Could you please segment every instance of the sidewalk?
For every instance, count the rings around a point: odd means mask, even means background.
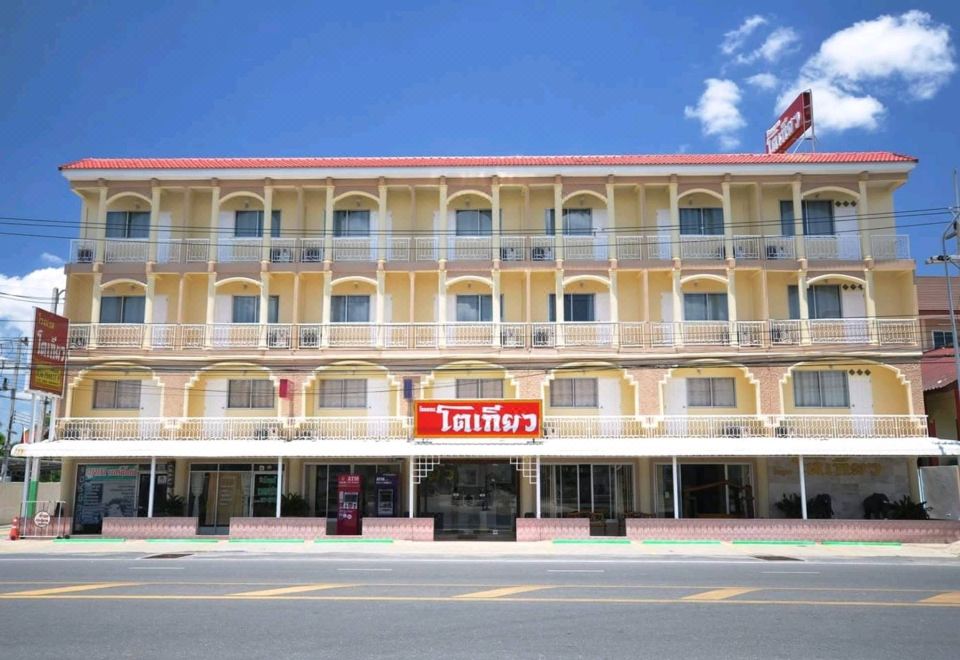
[[[603,538],[565,541],[517,542],[476,542],[454,541],[430,542],[392,541],[388,539],[327,538],[316,541],[286,540],[234,540],[204,537],[175,540],[133,540],[78,537],[67,539],[25,539],[10,542],[5,534],[0,542],[0,556],[18,554],[45,556],[89,554],[157,554],[164,553],[219,554],[292,554],[342,557],[346,554],[358,557],[418,557],[438,559],[534,558],[569,557],[598,558],[617,558],[672,557],[749,558],[761,555],[787,556],[801,559],[856,558],[872,557],[881,558],[948,559],[960,560],[960,544],[923,544],[815,543],[783,541],[731,542],[709,541],[658,541],[632,542],[623,538]]]

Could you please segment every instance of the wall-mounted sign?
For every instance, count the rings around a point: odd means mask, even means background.
[[[68,319],[35,307],[35,319],[29,389],[38,392],[43,392],[57,396],[62,396],[64,391],[69,323]]]
[[[813,125],[812,92],[808,90],[801,93],[786,109],[780,116],[772,127],[766,131],[765,137],[766,153],[784,153]]]
[[[463,438],[534,438],[542,436],[542,402],[538,400],[428,400],[415,402],[414,433],[415,437],[438,438],[450,437]]]

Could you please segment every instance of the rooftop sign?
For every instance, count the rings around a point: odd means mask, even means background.
[[[785,153],[813,125],[812,92],[808,90],[801,93],[786,109],[771,128],[766,131],[765,138],[766,153],[770,154],[774,153],[778,154]]]

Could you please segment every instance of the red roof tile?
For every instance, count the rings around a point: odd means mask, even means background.
[[[952,348],[942,348],[929,351],[923,354],[921,361],[922,382],[924,391],[939,389],[950,385],[956,381],[956,371]]]
[[[252,157],[232,158],[85,158],[62,165],[61,170],[108,169],[240,169],[263,168],[364,168],[387,167],[402,168],[435,167],[582,166],[733,165],[814,164],[918,162],[916,158],[891,152],[835,152],[780,154],[674,154],[652,155],[566,155],[544,156],[467,156],[395,157],[295,157],[265,158]]]

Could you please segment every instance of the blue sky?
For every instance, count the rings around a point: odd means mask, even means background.
[[[960,103],[953,49],[960,8],[957,2],[652,3],[624,2],[546,3],[364,3],[263,2],[165,2],[153,8],[130,2],[6,2],[0,5],[5,35],[0,44],[0,216],[77,220],[80,208],[55,166],[82,156],[528,154],[762,151],[763,132],[776,114],[778,97],[811,80],[843,95],[833,106],[814,108],[826,125],[820,133],[820,150],[895,150],[918,156],[922,163],[896,201],[900,210],[946,205],[951,202],[950,172],[959,162],[955,110]],[[49,286],[45,268],[66,254],[68,230],[27,227],[44,238],[0,236],[0,290]],[[930,227],[912,228],[914,254],[922,259],[935,251]],[[834,49],[815,58],[825,40],[860,21],[871,22],[830,42]],[[890,46],[912,36],[923,51],[920,56]],[[700,99],[712,78],[712,94]]]

